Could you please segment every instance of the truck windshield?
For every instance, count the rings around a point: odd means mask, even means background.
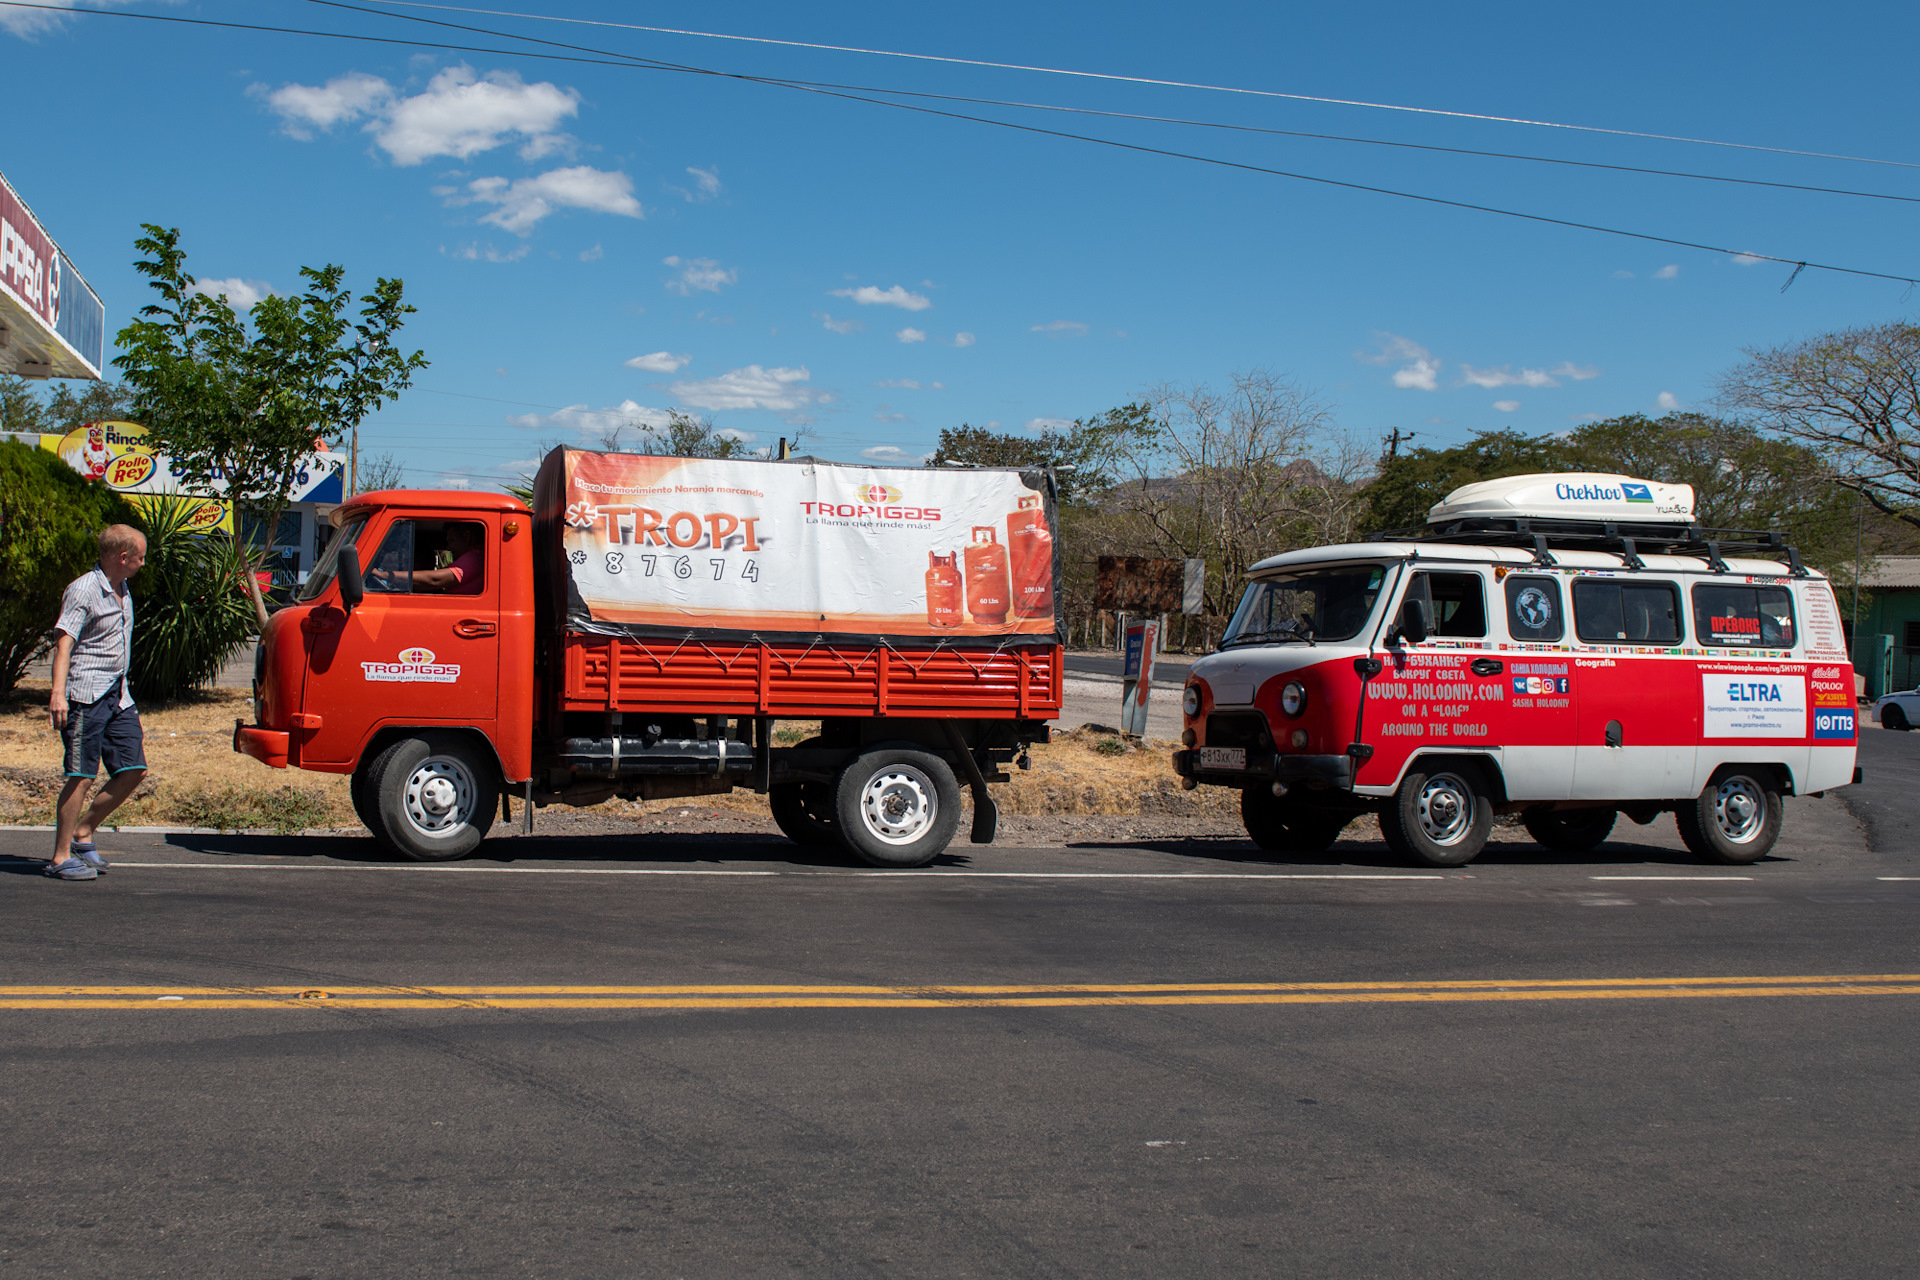
[[[329,543],[316,566],[295,597],[297,601],[304,602],[315,599],[332,583],[336,575],[338,557],[342,548],[355,545],[357,538],[366,525],[369,515],[363,514],[350,518]]]
[[[1357,565],[1303,571],[1250,584],[1224,635],[1221,647],[1265,643],[1346,641],[1358,634],[1370,617],[1384,581],[1384,567],[1377,565]]]

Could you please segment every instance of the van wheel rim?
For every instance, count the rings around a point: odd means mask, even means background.
[[[410,825],[427,837],[444,837],[468,825],[475,806],[477,787],[472,773],[462,761],[446,757],[432,757],[417,766],[407,780],[404,791],[405,808]]]
[[[930,777],[911,765],[893,765],[876,772],[863,786],[860,797],[860,812],[867,831],[877,839],[889,845],[908,845],[921,838],[933,825],[937,811],[936,791]]]
[[[1422,832],[1433,844],[1444,846],[1456,844],[1466,837],[1473,824],[1473,796],[1462,779],[1449,773],[1428,778],[1416,800],[1418,818]]]
[[[1715,820],[1721,835],[1731,843],[1744,844],[1756,839],[1764,828],[1766,813],[1766,797],[1751,779],[1740,777],[1724,781],[1717,789],[1714,802]]]

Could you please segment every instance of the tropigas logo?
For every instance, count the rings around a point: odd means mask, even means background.
[[[416,645],[399,651],[397,662],[362,661],[364,677],[367,681],[452,683],[457,681],[460,671],[459,664],[437,663],[433,651]]]
[[[902,490],[888,485],[876,483],[860,486],[855,490],[856,496],[864,503],[875,505],[890,505],[899,503],[904,496]]]

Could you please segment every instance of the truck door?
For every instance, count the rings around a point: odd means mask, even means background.
[[[336,603],[309,616],[307,642],[309,659],[302,710],[320,722],[299,734],[302,765],[353,764],[362,745],[381,724],[474,726],[490,734],[497,714],[499,645],[498,541],[487,518],[438,518],[405,516],[390,522],[371,556],[363,552],[365,597],[349,615]]]
[[[1672,581],[1619,577],[1576,578],[1572,588],[1575,633],[1582,646],[1602,646],[1573,653],[1571,678],[1576,710],[1575,759],[1573,798],[1626,800],[1678,798],[1691,795],[1694,757],[1699,733],[1699,697],[1692,664],[1676,656],[1683,636],[1680,590]]]

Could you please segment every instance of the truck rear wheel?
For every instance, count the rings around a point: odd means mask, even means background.
[[[448,861],[470,855],[490,829],[500,806],[495,762],[462,735],[438,732],[401,740],[382,753],[369,780],[378,825],[373,829],[392,850],[417,861]]]
[[[1245,788],[1241,794],[1241,816],[1249,836],[1262,850],[1313,855],[1325,852],[1337,839],[1349,821],[1347,815],[1302,806],[1274,796],[1266,788]]]
[[[1589,852],[1604,842],[1615,825],[1618,814],[1612,809],[1597,808],[1560,811],[1528,812],[1522,816],[1523,825],[1536,842],[1549,850],[1571,853]]]
[[[960,813],[960,792],[952,770],[944,760],[910,743],[883,744],[863,753],[843,769],[835,785],[836,833],[845,846],[871,865],[892,868],[924,866],[945,849],[954,837]]]
[[[1757,862],[1769,852],[1779,836],[1784,810],[1775,783],[1756,772],[1733,770],[1713,780],[1696,799],[1676,809],[1676,823],[1683,842],[1703,862],[1720,865],[1743,865]]]
[[[1484,848],[1492,826],[1492,801],[1479,769],[1469,764],[1435,761],[1430,769],[1418,764],[1408,774],[1380,817],[1383,835],[1390,848],[1422,865],[1450,868],[1468,863]]]
[[[771,814],[779,829],[796,843],[805,846],[826,846],[838,843],[838,834],[834,817],[833,786],[815,781],[774,785],[767,790]]]

